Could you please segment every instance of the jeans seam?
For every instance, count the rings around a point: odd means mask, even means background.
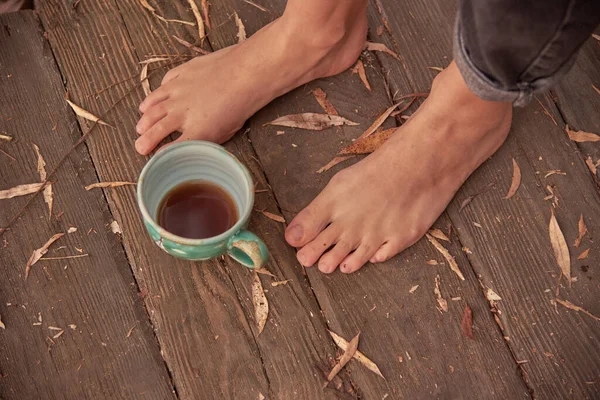
[[[544,55],[546,55],[549,49],[557,40],[560,36],[565,26],[567,21],[571,18],[575,0],[571,0],[568,6],[564,16],[561,22],[556,31],[552,37],[540,51],[536,57],[527,67],[520,76],[519,82],[520,81],[522,82],[523,77],[527,76],[528,72],[529,74],[533,68],[536,67]],[[529,85],[529,82],[525,82],[525,85]],[[523,83],[520,84],[523,85]]]

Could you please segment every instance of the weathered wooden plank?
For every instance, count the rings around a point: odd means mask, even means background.
[[[586,272],[594,254],[598,254],[597,244],[586,242],[578,250],[571,245],[577,236],[577,221],[583,213],[592,234],[600,211],[598,196],[575,145],[567,139],[562,126],[556,126],[535,101],[529,108],[516,110],[511,134],[506,144],[468,180],[448,209],[453,224],[457,229],[461,242],[473,251],[470,260],[484,285],[494,288],[503,299],[499,303],[500,319],[510,347],[517,360],[527,362],[520,365],[533,394],[540,398],[564,397],[593,398],[598,394],[597,376],[598,366],[598,322],[562,308],[555,309],[552,303],[559,271],[549,242],[548,229],[551,204],[543,198],[549,194],[545,189],[549,184],[557,194],[558,206],[554,212],[571,248],[572,274],[577,280],[570,289],[561,286],[559,297],[585,307],[596,315],[600,312],[596,301],[599,288]],[[407,77],[410,87],[422,90],[428,86],[432,73],[426,68],[451,58],[451,36],[455,6],[452,2],[440,3],[414,0],[399,4],[383,3],[394,38],[393,43],[405,58],[406,71],[382,58],[383,67],[390,71],[389,77],[392,90],[405,88]],[[516,196],[509,200],[503,200],[511,180],[513,156],[521,166],[522,183]],[[491,182],[497,182],[494,189],[482,195],[463,211],[459,212],[460,204],[467,195],[477,192]],[[550,114],[561,124],[557,110],[540,96]],[[580,262],[574,259],[587,247],[591,248],[589,258]],[[561,170],[567,174],[546,176],[550,170]],[[379,16],[372,11],[371,18],[375,22]],[[482,228],[475,226],[474,222],[481,224]]]
[[[417,398],[436,396],[449,396],[467,398],[527,398],[527,391],[517,374],[515,365],[489,312],[476,277],[468,269],[468,263],[455,239],[450,249],[466,272],[467,280],[461,284],[447,265],[430,266],[425,263],[430,259],[443,260],[428,242],[421,242],[398,257],[377,267],[369,266],[354,275],[335,273],[327,276],[312,268],[307,268],[308,276],[330,328],[348,339],[361,330],[360,349],[379,365],[387,382],[356,364],[349,363],[350,378],[359,392],[367,398]],[[378,71],[370,66],[374,60],[371,55],[366,55],[367,72],[373,89],[371,94],[364,88],[357,75],[346,72],[339,76],[306,85],[284,96],[257,113],[250,121],[250,136],[280,206],[288,220],[319,193],[339,166],[323,174],[316,174],[317,170],[331,160],[338,150],[355,138],[390,104],[385,86]],[[345,127],[318,132],[262,126],[267,122],[286,114],[321,111],[310,91],[317,87],[322,88],[341,115],[360,123],[360,127]],[[460,333],[460,322],[466,301],[473,308],[476,320],[476,340],[472,343]],[[448,298],[461,297],[460,301],[450,302],[450,313],[440,314],[435,307],[436,302],[433,292],[434,280],[438,273],[441,277],[443,295]],[[235,36],[231,31],[221,42],[230,44]],[[250,31],[256,30],[252,20],[243,19]],[[413,295],[408,292],[416,284],[421,285]],[[446,220],[437,222],[444,230]],[[286,131],[284,135],[275,135],[278,130]]]
[[[253,174],[258,189],[267,190],[256,194],[255,213],[251,220],[250,228],[264,239],[270,251],[271,259],[268,267],[278,278],[261,276],[270,306],[270,316],[264,331],[258,336],[255,328],[254,313],[250,292],[252,277],[251,272],[228,258],[218,262],[227,269],[235,286],[238,298],[243,306],[253,329],[269,384],[268,392],[272,398],[286,399],[294,397],[316,399],[324,395],[321,387],[323,379],[316,365],[326,363],[326,356],[334,354],[335,350],[331,342],[317,304],[302,269],[295,259],[295,252],[284,243],[282,224],[264,217],[257,210],[266,210],[278,214],[277,205],[246,135],[240,134],[225,146],[248,166]],[[166,26],[160,35],[151,36],[155,32],[160,32],[161,26],[156,20],[139,18],[139,4],[135,0],[120,3],[119,8],[137,53],[142,54],[169,52],[182,47],[178,44],[171,43],[172,25]],[[209,15],[213,28],[207,40],[216,49],[236,43],[235,35],[230,35],[238,30],[231,16],[235,9],[246,24],[249,34],[269,21],[257,19],[256,11],[263,17],[263,12],[245,3],[212,2]],[[161,8],[168,15],[173,15],[183,20],[190,12],[178,14],[166,1]],[[197,40],[197,31],[188,28],[186,32],[181,32],[181,37],[190,42]],[[287,284],[272,288],[270,281],[290,280]]]
[[[138,211],[133,191],[108,190],[106,194],[111,211],[123,230],[123,242],[137,281],[146,295],[144,299],[152,320],[162,350],[162,354],[171,372],[178,395],[182,398],[257,398],[259,393],[267,394],[268,385],[252,332],[227,271],[218,262],[192,263],[174,259],[158,249],[146,233]],[[137,54],[116,3],[100,1],[81,2],[76,10],[56,0],[42,3],[39,11],[60,68],[67,80],[67,86],[73,98],[81,105],[100,114],[122,96],[127,97],[105,118],[116,126],[116,130],[104,130],[89,138],[88,145],[101,180],[135,180],[146,159],[136,154],[133,144],[137,135],[134,128],[138,117],[137,107],[143,97],[141,87],[131,95],[126,95],[126,88],[131,87],[131,82],[116,86],[94,98],[87,97],[100,89],[139,73],[141,56]],[[151,17],[138,5],[138,17],[148,22]],[[164,48],[164,42],[157,41],[156,52]],[[156,36],[164,35],[164,30],[158,30]],[[160,9],[169,18],[175,17]]]
[[[0,331],[0,397],[4,399],[124,398],[173,399],[172,385],[143,304],[137,294],[135,282],[118,236],[108,227],[113,220],[101,191],[85,191],[84,186],[98,180],[85,146],[81,147],[70,156],[66,164],[58,173],[53,188],[54,205],[52,215],[40,195],[17,223],[3,235],[0,250],[0,316],[7,328]],[[0,129],[15,140],[0,145],[15,161],[0,153],[0,180],[2,189],[28,182],[40,181],[34,144],[38,145],[49,173],[81,133],[72,112],[64,100],[65,92],[61,77],[36,15],[31,11],[0,16]],[[72,226],[78,229],[62,237],[50,248],[46,258],[88,254],[82,258],[40,261],[32,267],[28,280],[24,279],[25,265],[32,252],[43,245],[54,233],[67,232]],[[28,198],[0,200],[0,227],[21,209]],[[50,325],[63,331],[49,329]]]
[[[583,47],[571,71],[557,86],[553,91],[557,95],[552,97],[556,102],[563,118],[572,130],[582,130],[600,135],[600,117],[598,113],[600,106],[600,41],[591,37]],[[581,143],[577,145],[581,149],[583,158],[589,158],[596,168],[596,182],[600,191],[600,146],[596,143]]]

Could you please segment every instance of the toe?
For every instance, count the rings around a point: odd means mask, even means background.
[[[304,246],[315,238],[327,225],[330,221],[329,209],[323,203],[321,194],[308,206],[297,215],[292,221],[286,230],[285,235],[286,240],[291,246],[298,247]]]
[[[318,266],[319,270],[324,273],[330,273],[334,271],[338,266],[355,247],[351,244],[352,243],[342,239],[336,244],[334,248],[321,257],[319,261]]]
[[[370,263],[376,263],[383,262],[389,259],[402,251],[405,247],[400,242],[388,241],[381,246],[370,259]]]
[[[372,258],[379,248],[381,243],[372,241],[370,242],[365,241],[351,254],[344,259],[341,264],[340,267],[341,272],[346,273],[352,273],[358,270]]]
[[[150,93],[142,102],[139,107],[139,111],[145,114],[151,110],[153,106],[157,105],[165,100],[169,99],[169,91],[163,86],[162,86]]]
[[[299,250],[297,256],[298,261],[305,267],[314,265],[324,252],[335,243],[339,237],[339,230],[334,226],[329,226],[313,240]]]
[[[136,126],[136,132],[141,135],[148,131],[151,128],[158,122],[168,115],[166,102],[162,102],[152,107],[141,117]]]
[[[175,112],[167,115],[155,124],[136,140],[135,145],[136,150],[142,155],[146,155],[152,151],[160,141],[180,127],[180,119]]]

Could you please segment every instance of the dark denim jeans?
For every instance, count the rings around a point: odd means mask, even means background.
[[[545,90],[569,70],[580,47],[600,22],[600,0],[461,0],[456,26],[454,42],[454,56],[458,66],[469,88],[482,99],[493,101],[508,101],[518,105],[525,105],[531,100],[533,93]]]

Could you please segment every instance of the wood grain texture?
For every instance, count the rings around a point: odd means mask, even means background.
[[[176,259],[161,251],[151,240],[146,232],[137,208],[134,191],[107,190],[106,194],[111,211],[123,230],[123,243],[139,287],[146,294],[144,298],[165,360],[172,375],[179,398],[257,398],[259,393],[268,393],[268,384],[250,326],[227,271],[216,262],[194,263]],[[40,3],[40,15],[72,98],[83,107],[99,114],[125,93],[132,83],[118,85],[96,97],[88,97],[98,90],[140,73],[139,56],[118,7],[124,7],[123,3],[97,1],[81,2],[76,10],[58,1]],[[135,152],[133,144],[136,137],[135,125],[139,116],[137,109],[143,91],[139,88],[104,118],[117,129],[99,131],[89,139],[88,145],[100,179],[104,181],[124,180],[135,181],[146,160]],[[131,2],[142,21],[149,23],[150,18],[137,2]],[[152,51],[163,51],[165,44],[157,40]]]
[[[172,385],[142,301],[138,298],[135,282],[118,236],[109,229],[112,218],[101,191],[87,192],[83,186],[98,181],[86,147],[81,147],[71,155],[53,183],[54,213],[48,218],[48,209],[40,195],[21,219],[2,238],[0,249],[0,315],[7,329],[0,331],[0,398],[5,399],[124,398],[173,399]],[[12,142],[0,146],[17,160],[15,162],[0,154],[0,186],[5,188],[26,182],[39,181],[34,143],[39,147],[49,173],[81,134],[76,119],[64,100],[65,90],[57,67],[36,15],[31,11],[0,15],[0,131],[15,137]],[[51,246],[46,257],[61,257],[81,254],[77,249],[90,256],[84,258],[47,261],[42,260],[33,266],[28,281],[24,280],[25,263],[31,254],[57,232],[66,232],[72,226],[78,230],[64,236]],[[0,225],[7,222],[26,202],[26,197],[1,201]],[[53,339],[58,332],[48,326],[60,327],[65,333]]]
[[[424,240],[392,260],[376,267],[368,265],[358,273],[347,275],[337,272],[331,275],[324,275],[314,268],[307,268],[308,277],[330,328],[348,340],[361,330],[360,350],[377,363],[388,381],[383,380],[359,365],[349,362],[350,378],[359,394],[367,398],[419,398],[442,397],[471,398],[528,398],[527,390],[517,373],[515,364],[493,320],[478,283],[454,238],[450,250],[464,270],[467,280],[461,283],[447,265],[429,266],[426,260],[443,258]],[[334,78],[320,80],[304,86],[282,97],[257,113],[250,121],[250,137],[285,217],[289,220],[315,197],[335,172],[346,165],[341,165],[320,175],[315,172],[334,157],[337,151],[357,137],[391,104],[374,56],[365,53],[364,58],[373,92],[369,94],[356,75],[348,71]],[[357,127],[344,127],[315,132],[275,127],[263,127],[264,123],[284,115],[303,112],[319,112],[320,108],[310,91],[320,86],[341,115],[361,124]],[[471,341],[462,335],[460,325],[465,301],[473,308],[476,321],[475,342]],[[450,302],[450,313],[439,314],[433,290],[436,274],[441,275],[442,293]],[[229,38],[222,38],[223,44],[235,39],[232,32]],[[408,292],[416,284],[421,285],[413,295]],[[442,219],[437,223],[445,230],[447,220]],[[254,32],[252,19],[245,26]],[[460,301],[450,301],[450,297],[462,297]],[[275,135],[278,130],[286,131],[284,135]],[[494,375],[483,372],[494,370]]]
[[[316,365],[327,363],[327,356],[335,355],[335,348],[330,341],[323,318],[302,269],[295,259],[295,253],[285,242],[283,235],[283,224],[264,217],[258,210],[265,210],[279,214],[278,207],[246,135],[238,134],[234,139],[226,144],[226,148],[238,157],[251,171],[258,188],[269,190],[256,195],[255,211],[250,222],[250,229],[264,239],[270,251],[270,261],[268,267],[277,277],[261,276],[269,303],[270,315],[264,331],[258,336],[256,327],[250,291],[252,278],[251,272],[237,263],[226,257],[218,261],[219,266],[227,270],[235,288],[236,293],[252,328],[269,385],[268,392],[262,391],[263,395],[281,399],[297,398],[316,399],[324,395],[321,386],[323,380]],[[139,4],[135,2],[123,2],[118,5],[127,29],[138,54],[150,54],[157,52],[172,52],[171,47],[180,45],[171,42],[172,24],[165,26],[152,19],[139,18]],[[218,49],[234,43],[228,40],[236,28],[234,21],[229,18],[235,9],[245,22],[249,33],[254,32],[260,22],[252,12],[255,8],[246,4],[231,4],[227,2],[212,2],[210,16],[213,28],[204,47]],[[183,19],[186,14],[178,14],[165,3],[162,8],[166,14]],[[180,32],[182,38],[194,43],[195,29],[187,29],[191,32]],[[280,280],[291,280],[285,285],[273,287],[269,283]]]
[[[552,304],[559,270],[553,255],[548,234],[551,203],[543,198],[549,194],[545,187],[550,185],[557,194],[559,203],[555,211],[559,224],[571,246],[572,272],[577,279],[569,290],[562,282],[559,297],[569,299],[598,315],[598,285],[586,266],[593,265],[592,254],[598,254],[597,244],[588,242],[577,250],[571,245],[577,236],[577,222],[582,212],[589,226],[594,224],[600,212],[599,198],[576,146],[567,139],[558,111],[545,96],[538,96],[548,111],[558,121],[556,126],[537,101],[524,109],[516,109],[511,134],[505,145],[470,178],[450,205],[448,211],[462,243],[474,252],[468,257],[484,285],[493,288],[504,299],[498,303],[501,322],[511,350],[518,361],[528,361],[519,365],[535,398],[594,398],[598,396],[597,370],[598,366],[598,322]],[[455,4],[451,2],[434,2],[413,0],[399,4],[384,2],[383,7],[394,37],[390,41],[405,57],[406,69],[381,58],[384,68],[390,71],[389,80],[392,90],[421,90],[429,86],[433,72],[427,66],[444,66],[453,58],[450,40],[454,20]],[[511,181],[513,156],[519,163],[523,175],[521,186],[513,199],[503,200]],[[468,195],[476,193],[491,182],[496,182],[495,188],[475,199],[464,211],[460,212],[460,204]],[[577,255],[589,245],[591,249],[589,260],[575,261]],[[544,174],[553,169],[564,171],[567,175],[552,175],[546,178]],[[370,15],[372,25],[378,22],[379,14],[373,10]]]

